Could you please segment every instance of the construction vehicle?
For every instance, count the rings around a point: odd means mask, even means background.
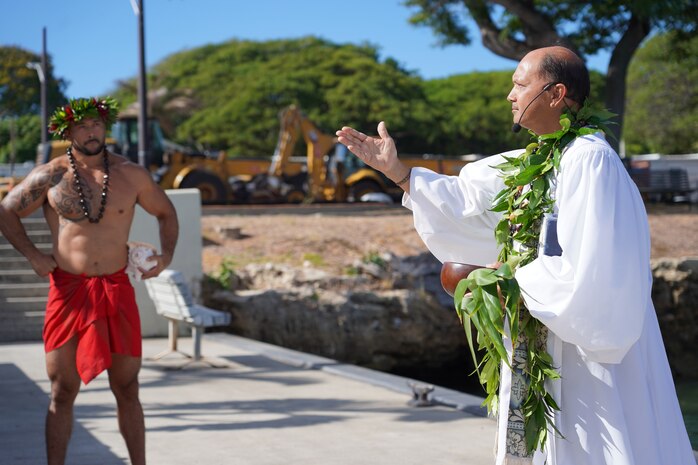
[[[341,202],[358,200],[359,196],[371,192],[385,192],[388,186],[380,173],[368,167],[352,154],[347,155],[347,149],[338,142],[336,137],[322,132],[297,106],[291,105],[280,112],[280,130],[276,148],[267,173],[256,176],[243,187],[246,193],[245,202],[255,203],[262,202]],[[301,137],[306,145],[305,168],[302,172],[289,171],[289,165],[297,143]]]
[[[297,203],[303,201],[345,201],[343,178],[333,178],[332,182],[328,183],[327,171],[330,160],[337,145],[337,141],[335,137],[322,133],[301,111],[297,106],[291,105],[280,112],[280,127],[278,141],[267,172],[253,177],[250,182],[237,184],[244,194],[237,196],[243,198],[243,202],[256,203],[277,203],[286,202]],[[294,165],[293,154],[300,135],[306,144],[305,164],[300,171]]]
[[[2,200],[9,192],[21,179],[13,176],[4,176],[0,178],[0,200]]]
[[[197,188],[201,191],[202,204],[221,204],[236,201],[233,190],[228,183],[229,178],[248,180],[258,174],[267,172],[270,162],[268,158],[228,158],[224,152],[220,152],[215,156],[201,153],[174,143],[165,139],[157,119],[149,119],[149,133],[151,137],[150,152],[146,163],[156,181],[164,189]],[[112,127],[106,142],[108,149],[124,156],[138,163],[138,125],[137,116],[125,111]],[[37,153],[37,164],[44,163],[53,158],[65,154],[70,144],[68,141],[53,141],[45,147],[39,146]],[[300,172],[300,167],[297,163],[293,166]]]
[[[378,172],[368,167],[351,153],[351,163],[347,164],[346,148],[337,142],[337,137],[323,133],[296,105],[291,105],[280,112],[280,130],[276,148],[267,173],[253,177],[250,182],[239,184],[245,193],[243,202],[255,203],[266,202],[274,203],[285,202],[344,202],[352,199],[356,188],[361,189],[361,193],[376,192],[385,192],[386,185]],[[301,136],[306,146],[305,169],[300,171],[291,168],[295,147]]]
[[[348,202],[360,201],[366,198],[367,194],[385,194],[394,200],[402,194],[402,190],[381,173],[371,168],[340,144],[335,136],[323,133],[297,106],[293,105],[280,112],[280,131],[276,149],[272,158],[268,173],[254,177],[246,186],[246,201],[297,202],[303,199],[315,202]],[[440,173],[456,175],[466,163],[479,159],[480,155],[471,155],[459,157],[448,157],[433,155],[401,156],[403,162],[412,167],[419,166],[428,168]],[[296,169],[289,170],[289,163],[300,134],[306,144],[306,171],[301,173]]]
[[[396,200],[403,191],[381,173],[369,167],[337,141],[337,137],[323,133],[297,106],[292,105],[280,112],[280,130],[276,148],[272,158],[228,158],[223,151],[213,157],[176,144],[164,138],[159,122],[155,119],[149,120],[149,133],[152,137],[150,153],[146,163],[155,179],[163,189],[199,188],[203,204],[246,203],[298,203],[303,201],[322,202],[348,202],[360,201],[370,194],[382,193]],[[134,162],[138,162],[138,128],[137,113],[128,110],[123,112],[112,128],[106,143],[110,150],[125,156]],[[478,156],[453,158],[425,155],[400,158],[409,166],[423,166],[440,173],[457,174],[461,167]],[[44,163],[53,158],[65,154],[69,145],[68,141],[53,141],[37,149],[37,164]],[[306,144],[306,156],[302,158],[292,157],[300,135]],[[8,179],[0,188],[0,193],[7,191],[21,179]]]

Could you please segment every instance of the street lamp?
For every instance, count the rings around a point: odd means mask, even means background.
[[[147,168],[147,155],[149,151],[149,139],[147,135],[147,99],[146,76],[145,59],[144,36],[144,0],[130,0],[134,13],[138,19],[139,60],[138,98],[139,104],[138,135],[139,140],[138,149],[138,163],[142,166]]]
[[[26,64],[26,67],[32,69],[36,70],[37,74],[41,84],[45,84],[45,77],[41,63],[35,62],[30,62]]]

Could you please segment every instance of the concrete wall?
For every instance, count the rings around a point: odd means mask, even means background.
[[[180,229],[178,242],[170,268],[181,271],[189,281],[195,297],[198,296],[199,286],[202,276],[202,244],[200,220],[201,216],[201,208],[200,193],[198,189],[179,189],[175,190],[167,190],[166,193],[173,203],[178,215]],[[143,337],[167,336],[167,323],[165,319],[156,314],[154,306],[148,295],[144,283],[131,278],[132,283],[136,291],[136,297],[140,312]],[[148,214],[141,208],[137,207],[130,235],[129,240],[154,244],[160,252],[159,230],[156,219]]]

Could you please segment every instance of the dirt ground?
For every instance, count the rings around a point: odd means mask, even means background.
[[[233,269],[252,263],[276,262],[297,266],[308,265],[338,274],[346,273],[356,261],[368,260],[380,254],[389,252],[399,256],[415,255],[427,251],[413,228],[411,214],[401,207],[389,208],[356,205],[348,208],[317,208],[309,213],[301,208],[294,213],[294,207],[263,209],[257,213],[235,208],[227,212],[206,210],[202,220],[202,231],[204,238],[203,264],[205,273],[217,275],[224,265]],[[698,207],[690,211],[686,205],[668,206],[649,205],[648,210],[652,241],[652,258],[698,256]]]

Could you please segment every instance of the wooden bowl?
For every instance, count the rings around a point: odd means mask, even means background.
[[[480,268],[484,268],[483,266],[477,265],[454,262],[444,262],[441,269],[440,278],[443,289],[451,296],[454,294],[456,287],[460,280],[467,278],[470,273],[475,270]]]

